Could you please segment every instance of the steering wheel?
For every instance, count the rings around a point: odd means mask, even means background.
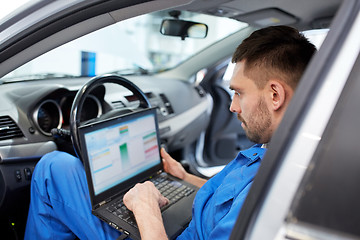
[[[86,83],[82,87],[77,93],[75,97],[71,108],[70,117],[70,135],[76,155],[82,160],[81,153],[81,149],[78,132],[78,129],[81,124],[80,120],[83,104],[85,100],[91,91],[97,87],[106,83],[112,83],[120,85],[129,90],[139,99],[140,103],[138,109],[150,108],[151,106],[150,101],[140,88],[130,81],[120,76],[116,75],[105,75],[101,76],[98,76],[91,79]],[[127,113],[134,111],[135,109],[125,108],[120,110],[113,110],[100,116],[101,120],[113,117],[120,116]]]

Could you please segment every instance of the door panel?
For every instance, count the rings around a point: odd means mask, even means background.
[[[204,163],[210,166],[215,166],[227,164],[230,161],[237,155],[239,151],[250,147],[253,143],[248,140],[241,126],[241,122],[238,120],[236,114],[229,111],[232,97],[229,87],[229,77],[224,77],[224,75],[231,76],[232,71],[232,67],[228,67],[231,59],[226,59],[219,64],[208,70],[204,79],[201,83],[202,87],[213,97],[213,109],[211,115],[211,120],[205,135],[204,144],[203,159]],[[227,73],[231,71],[230,75]]]

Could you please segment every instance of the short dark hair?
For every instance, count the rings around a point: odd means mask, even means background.
[[[294,89],[295,89],[308,63],[316,50],[315,46],[309,42],[307,38],[296,29],[288,26],[272,26],[270,27],[260,29],[254,32],[239,45],[233,55],[232,62],[236,63],[240,61],[245,60],[244,74],[251,79],[254,80],[258,88],[263,88],[266,82],[272,78],[277,78],[284,82]]]

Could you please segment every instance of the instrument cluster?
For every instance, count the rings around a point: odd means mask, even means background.
[[[72,104],[75,96],[74,94],[70,94],[59,98],[50,99],[46,99],[40,102],[35,109],[33,113],[33,120],[36,126],[41,133],[47,136],[51,136],[51,130],[54,128],[61,128],[68,129],[71,109]],[[80,121],[84,121],[98,117],[103,113],[103,108],[101,102],[97,96],[93,95],[89,95],[85,101],[82,109]]]

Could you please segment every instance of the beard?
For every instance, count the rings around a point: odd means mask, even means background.
[[[243,128],[248,139],[253,142],[256,143],[266,143],[270,140],[269,131],[272,122],[270,112],[265,103],[263,97],[261,97],[258,102],[257,105],[256,109],[254,109],[254,111],[250,113],[246,120],[239,114],[238,113],[238,118],[243,124]]]

